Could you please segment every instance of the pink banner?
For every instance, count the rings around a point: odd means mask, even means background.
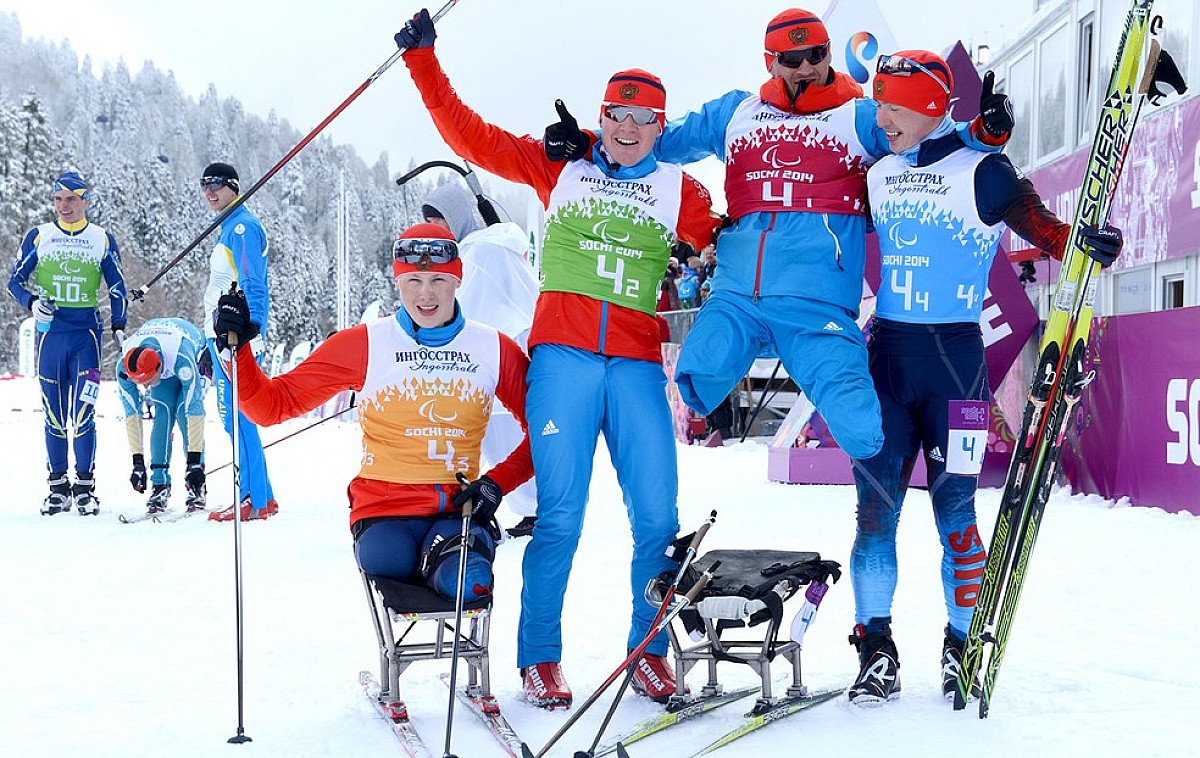
[[[1097,319],[1088,353],[1097,377],[1086,390],[1069,430],[1068,447],[1063,453],[1062,469],[1073,489],[1112,499],[1127,497],[1136,505],[1155,506],[1171,512],[1188,511],[1200,516],[1200,352],[1196,348],[1196,335],[1200,333],[1200,308],[1191,308]]]

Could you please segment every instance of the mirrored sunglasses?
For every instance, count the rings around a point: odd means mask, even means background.
[[[393,244],[393,254],[395,260],[405,264],[419,265],[424,262],[430,265],[440,265],[450,263],[458,257],[458,247],[455,241],[440,239],[398,239]]]
[[[619,123],[623,122],[626,118],[631,116],[636,125],[648,125],[657,121],[662,110],[641,106],[605,105],[603,112],[605,116]]]
[[[806,62],[814,66],[825,60],[829,51],[829,42],[823,44],[807,48],[779,52],[773,51],[766,51],[768,55],[774,56],[776,62],[783,67],[793,69],[799,68],[802,63]]]
[[[910,76],[915,73],[920,72],[925,74],[932,78],[946,94],[950,94],[950,90],[942,78],[920,63],[904,57],[895,55],[880,55],[876,64],[876,72],[896,76]]]
[[[200,179],[200,186],[203,191],[217,191],[226,186],[230,186],[228,178],[220,177],[207,176]]]

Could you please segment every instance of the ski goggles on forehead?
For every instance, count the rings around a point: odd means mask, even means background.
[[[632,106],[605,104],[602,111],[605,116],[619,123],[623,122],[628,117],[632,117],[635,124],[640,125],[648,125],[657,121],[662,111],[657,109],[643,106]]]
[[[785,68],[795,69],[800,67],[802,63],[806,62],[814,66],[825,60],[829,51],[829,42],[813,47],[783,51],[766,51],[767,55],[773,56],[775,61]]]
[[[393,244],[393,254],[395,260],[405,264],[418,265],[424,262],[433,265],[447,264],[458,258],[458,247],[455,241],[442,239],[398,239]]]
[[[923,73],[933,79],[946,94],[950,94],[950,90],[944,80],[930,69],[918,62],[901,56],[893,55],[880,55],[876,64],[876,72],[889,75],[900,76],[910,76],[915,73]],[[941,69],[941,65],[936,67]]]

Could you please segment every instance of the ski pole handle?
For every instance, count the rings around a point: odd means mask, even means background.
[[[697,531],[687,549],[694,554],[698,551],[699,546],[715,522],[717,512],[714,508],[711,512],[709,517]]]
[[[474,506],[474,498],[468,498],[464,503],[462,507],[462,516],[464,520],[471,518]],[[465,488],[470,486],[471,482],[460,472],[455,475],[458,482]]]
[[[684,597],[688,605],[695,604],[696,600],[711,581],[714,573],[710,573],[721,563],[718,561],[709,569],[704,572]]]

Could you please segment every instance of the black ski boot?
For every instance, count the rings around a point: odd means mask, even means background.
[[[945,632],[941,659],[942,673],[942,688],[943,696],[949,701],[953,701],[958,684],[958,680],[962,667],[965,641],[956,638],[947,625]],[[968,702],[979,699],[981,693],[981,686],[977,676],[972,685]]]
[[[206,485],[202,484],[195,486],[189,484],[185,486],[187,491],[186,508],[188,514],[206,510]]]
[[[41,515],[53,515],[71,510],[72,504],[72,496],[71,485],[66,470],[62,472],[52,472],[48,478],[50,493],[45,499],[41,508]]]
[[[147,513],[152,514],[161,513],[167,509],[171,492],[171,488],[169,484],[153,484],[152,493],[147,501]]]
[[[71,488],[71,492],[77,512],[81,515],[99,515],[99,502],[94,493],[94,480],[92,472],[82,473],[77,473],[77,478]]]
[[[872,707],[880,705],[899,696],[901,689],[899,670],[898,652],[892,637],[889,623],[883,623],[878,631],[867,632],[867,626],[857,624],[848,641],[858,649],[860,668],[858,676],[848,691],[849,700],[858,706]]]

